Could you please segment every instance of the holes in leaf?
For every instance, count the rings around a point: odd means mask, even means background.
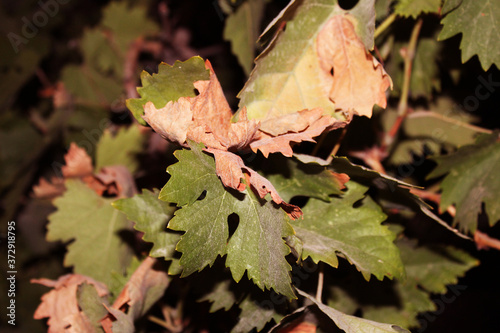
[[[199,201],[204,199],[206,196],[207,191],[205,189],[198,198],[197,200]]]
[[[301,208],[303,208],[307,203],[309,199],[309,197],[305,196],[297,196],[295,197],[294,197],[290,200],[290,204],[295,205]]]
[[[227,220],[228,222],[228,229],[229,233],[228,242],[237,229],[239,224],[239,216],[235,213],[233,213],[229,215]]]
[[[355,7],[359,1],[360,0],[339,0],[338,3],[341,8],[345,10],[349,10]]]
[[[330,74],[333,78],[334,74],[334,70],[333,66],[330,70]]]

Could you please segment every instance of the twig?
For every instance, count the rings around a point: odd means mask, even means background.
[[[316,294],[316,298],[321,304],[322,300],[322,294],[324,282],[324,267],[322,262],[319,262],[318,265],[319,268],[318,279]]]
[[[408,46],[406,49],[402,49],[404,64],[404,73],[402,90],[397,110],[398,116],[390,131],[385,133],[381,148],[385,150],[390,146],[391,146],[397,134],[402,123],[408,112],[408,101],[410,88],[412,69],[413,62],[415,55],[418,38],[423,22],[424,21],[420,18],[416,23],[412,31]]]
[[[500,240],[493,238],[486,234],[478,230],[474,233],[474,240],[476,243],[478,249],[486,249],[493,248],[499,250],[500,250]]]
[[[333,158],[337,153],[344,138],[347,131],[347,126],[343,128],[339,138],[325,161],[329,164],[332,162]]]
[[[382,34],[395,20],[397,16],[394,12],[393,14],[389,15],[376,29],[374,33],[374,38],[376,38]]]

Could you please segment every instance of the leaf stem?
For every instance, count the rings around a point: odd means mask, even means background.
[[[347,124],[346,127],[343,128],[339,138],[337,141],[337,142],[331,151],[326,160],[326,161],[329,165],[333,159],[333,155],[334,157],[337,153],[343,140],[347,131]]]
[[[423,21],[420,17],[413,28],[409,42],[406,50],[402,50],[404,62],[404,73],[402,90],[397,110],[398,114],[398,117],[394,123],[390,131],[385,133],[385,134],[381,149],[386,150],[390,146],[391,146],[408,111],[408,101],[410,88],[412,69],[413,62],[415,55],[418,38],[423,22]]]
[[[374,39],[375,39],[383,33],[395,20],[397,16],[395,13],[393,13],[387,17],[376,29],[374,33]]]
[[[324,269],[323,262],[320,261],[318,264],[319,269],[318,280],[317,288],[316,293],[316,298],[318,301],[318,302],[322,303],[322,294],[324,282]]]

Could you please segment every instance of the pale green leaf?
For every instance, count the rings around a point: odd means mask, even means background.
[[[282,239],[294,233],[286,213],[271,202],[260,199],[247,187],[242,193],[224,188],[216,173],[214,159],[201,151],[203,145],[193,145],[192,150],[182,150],[175,153],[179,162],[166,169],[172,176],[160,193],[160,199],[175,203],[182,208],[176,211],[175,216],[169,223],[168,228],[185,232],[175,249],[183,253],[180,262],[183,268],[182,276],[186,276],[196,271],[200,271],[208,265],[212,265],[217,257],[227,255],[226,264],[230,269],[235,280],[240,281],[246,270],[250,279],[262,289],[271,288],[291,298],[294,297],[289,275],[290,267],[285,258],[290,251]],[[229,240],[228,217],[234,213],[238,215],[239,221],[235,232]],[[205,198],[197,200],[204,192]]]
[[[437,13],[439,9],[441,4],[441,0],[398,0],[396,4],[394,9],[395,13],[401,16],[406,17],[410,17],[417,18],[419,15],[427,13]]]
[[[108,301],[106,297],[100,297],[96,289],[93,285],[92,285],[85,282],[78,286],[77,291],[77,299],[78,305],[81,310],[90,322],[96,332],[104,332],[100,323],[100,320],[106,316],[108,312],[104,306],[103,303],[109,306]]]
[[[49,216],[47,240],[52,241],[73,242],[68,245],[64,263],[65,266],[73,266],[73,272],[88,276],[107,284],[111,283],[112,277],[111,272],[115,271],[124,274],[132,257],[132,250],[119,233],[131,231],[131,223],[111,205],[112,200],[101,197],[79,180],[67,180],[65,184],[67,189],[63,196],[58,198],[54,201],[57,211]]]
[[[306,293],[300,290],[297,290],[300,295],[307,298],[311,301],[337,325],[341,329],[348,333],[391,333],[398,332],[396,333],[409,332],[407,330],[395,325],[381,323],[357,317],[345,314],[320,302]]]
[[[256,42],[259,36],[261,19],[264,13],[264,0],[249,0],[244,2],[232,13],[226,18],[226,23],[224,29],[224,39],[231,42],[232,51],[236,56],[246,75],[249,75],[253,66],[253,62],[255,57],[255,53],[257,45]]]
[[[343,185],[341,181],[336,177],[334,173],[319,165],[303,163],[295,159],[286,158],[282,156],[270,156],[269,161],[271,166],[279,166],[273,170],[265,169],[266,177],[274,186],[277,191],[285,202],[289,202],[290,199],[296,196],[306,196],[328,201],[330,200],[330,195],[338,194],[342,194],[341,189]]]
[[[99,171],[102,167],[114,165],[121,165],[126,166],[131,173],[135,172],[139,166],[138,155],[143,149],[142,149],[144,142],[145,136],[141,134],[140,130],[138,126],[131,126],[128,128],[122,128],[114,135],[108,130],[104,131],[96,148],[95,169]]]
[[[390,278],[397,277],[404,277],[404,270],[398,250],[394,243],[395,235],[385,226],[380,225],[387,218],[380,207],[369,197],[365,197],[365,192],[369,188],[351,181],[346,184],[348,189],[342,197],[333,197],[330,202],[325,202],[311,198],[303,209],[304,219],[295,221],[293,226],[303,243],[303,260],[310,256],[315,262],[322,261],[334,267],[338,266],[337,255],[341,254],[362,273],[365,279],[369,280],[371,273],[381,280],[386,276]]]
[[[443,212],[451,205],[456,204],[456,215],[454,219],[454,224],[458,224],[460,230],[474,233],[477,227],[477,219],[482,210],[482,205],[484,201],[485,212],[488,216],[490,225],[496,224],[500,219],[500,205],[497,197],[500,189],[500,179],[498,175],[498,166],[500,162],[500,144],[498,140],[498,133],[480,136],[475,144],[462,147],[454,154],[433,158],[439,164],[427,177],[432,178],[447,174],[440,186],[442,190],[440,208]]]
[[[181,236],[167,229],[167,223],[171,218],[175,210],[174,206],[158,199],[159,191],[156,189],[152,192],[144,188],[142,194],[138,194],[131,198],[121,199],[113,202],[113,206],[117,209],[125,213],[128,219],[135,222],[135,229],[144,233],[143,240],[154,244],[150,252],[150,256],[155,257],[163,257],[167,260],[175,260],[175,247]]]
[[[353,8],[349,11],[342,10],[336,1],[306,0],[296,6],[289,6],[288,10],[293,10],[293,18],[286,23],[286,29],[280,33],[270,46],[257,58],[255,68],[245,86],[239,95],[240,99],[239,108],[246,107],[249,119],[259,119],[263,120],[281,116],[304,109],[311,109],[317,107],[323,108],[324,113],[336,117],[342,117],[335,113],[335,105],[331,101],[321,84],[321,70],[316,49],[316,38],[327,21],[336,15],[343,15],[350,12],[352,19],[364,23],[355,25],[357,33],[369,49],[373,43],[373,32],[375,20],[374,2],[370,0],[362,0]]]
[[[137,90],[141,98],[129,99],[126,101],[127,106],[139,123],[146,125],[146,122],[142,118],[144,111],[143,107],[150,100],[157,109],[162,108],[170,101],[175,101],[182,97],[195,97],[196,95],[193,83],[199,80],[209,80],[209,72],[205,67],[204,61],[201,57],[195,56],[183,62],[177,60],[172,66],[162,62],[158,67],[158,72],[151,75],[144,70],[141,74],[142,87],[138,87]]]
[[[448,13],[441,22],[443,28],[438,37],[440,41],[461,33],[462,39],[460,46],[462,53],[462,62],[466,62],[472,57],[477,54],[480,62],[485,72],[493,63],[500,67],[500,52],[498,52],[498,45],[500,45],[500,2],[496,0],[464,0],[460,2],[455,0],[451,1],[447,0],[443,8],[443,12]]]

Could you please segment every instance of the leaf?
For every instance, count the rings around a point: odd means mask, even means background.
[[[409,331],[398,326],[389,324],[385,324],[349,315],[343,313],[323,304],[301,290],[297,290],[300,295],[310,300],[341,329],[348,333],[371,333],[396,332],[400,333]]]
[[[139,4],[133,6],[123,2],[112,2],[104,8],[102,21],[96,28],[87,30],[82,39],[81,48],[84,61],[81,66],[65,66],[62,75],[62,80],[67,89],[74,95],[78,104],[111,106],[119,100],[123,90],[123,85],[125,61],[131,43],[140,37],[145,37],[158,32],[158,26],[151,20],[147,18],[147,8]]]
[[[55,288],[42,296],[42,303],[39,305],[34,314],[34,319],[49,318],[47,323],[49,327],[47,332],[54,333],[65,332],[65,328],[69,325],[68,319],[74,315],[78,315],[80,312],[77,296],[77,287],[83,283],[87,283],[96,287],[97,292],[99,297],[103,297],[107,295],[108,291],[105,285],[89,277],[77,274],[68,274],[62,276],[56,281],[45,279],[32,279],[30,283],[35,283]]]
[[[404,269],[397,247],[392,243],[396,236],[385,226],[380,225],[387,218],[380,207],[370,198],[363,196],[368,188],[351,181],[346,184],[348,189],[341,198],[335,197],[331,198],[331,202],[325,202],[311,198],[304,208],[304,219],[295,221],[293,226],[297,233],[297,237],[302,240],[303,244],[302,258],[311,257],[315,263],[322,261],[334,267],[338,267],[337,255],[340,253],[361,272],[366,280],[370,280],[370,273],[381,280],[386,276],[390,278],[405,276]],[[354,209],[353,204],[359,205]]]
[[[82,311],[79,314],[74,316],[75,321],[69,323],[71,324],[70,331],[75,333],[88,331],[77,325],[86,321],[91,324],[90,330],[91,328],[96,332],[104,332],[100,323],[101,318],[107,314],[106,308],[102,305],[108,303],[107,298],[103,296],[101,297],[96,289],[93,285],[92,285],[85,282],[78,286],[77,293],[78,305]]]
[[[336,2],[326,4],[317,0],[309,0],[286,9],[294,12],[293,19],[287,22],[286,30],[280,33],[273,43],[257,58],[256,66],[244,88],[240,93],[240,109],[247,107],[249,118],[263,120],[273,119],[303,109],[323,108],[325,115],[341,118],[334,111],[339,108],[346,110],[354,109],[361,114],[371,114],[371,105],[367,108],[373,93],[386,89],[390,84],[390,80],[365,49],[373,47],[373,34],[375,13],[372,1],[360,1],[351,11],[344,11]],[[348,100],[355,90],[346,90],[347,94],[344,98],[342,90],[355,73],[353,70],[343,71],[347,63],[355,64],[365,66],[361,71],[370,78],[371,72],[377,73],[373,76],[381,76],[380,81],[369,86],[368,91],[365,90],[368,82],[365,77],[351,89],[357,89],[359,84],[365,86],[358,91],[363,97],[356,100],[356,105],[350,104]],[[339,29],[343,32],[349,32],[349,39],[343,39],[333,32]],[[375,102],[385,106],[385,98],[380,95]],[[335,29],[335,22],[345,22],[345,28],[341,24]],[[333,78],[329,72],[335,66]],[[361,107],[358,101],[364,101]],[[282,59],[286,54],[286,62]]]
[[[209,311],[212,313],[217,311],[221,309],[228,311],[237,301],[236,295],[230,288],[233,281],[229,279],[226,280],[218,281],[210,292],[206,294],[197,302],[208,301],[212,303]]]
[[[500,185],[497,175],[497,167],[500,161],[500,144],[498,140],[498,133],[480,136],[474,145],[469,145],[459,148],[455,154],[433,158],[439,164],[427,177],[432,178],[447,174],[440,186],[442,190],[440,209],[444,211],[455,203],[457,210],[453,225],[458,225],[461,231],[474,233],[477,227],[478,214],[482,211],[482,205],[484,201],[485,212],[488,216],[490,225],[496,224],[500,219],[500,207],[497,197]]]
[[[170,282],[170,279],[165,271],[160,268],[156,260],[147,256],[144,260],[132,275],[120,294],[111,307],[116,310],[127,309],[126,313],[132,322],[144,316],[150,309],[163,295]],[[112,321],[111,317],[115,317],[116,312],[110,311],[111,316],[108,315],[103,321],[103,326],[109,326]]]
[[[303,163],[296,159],[284,158],[279,156],[275,156],[269,160],[270,167],[279,166],[269,170],[265,168],[266,177],[275,187],[277,191],[283,199],[288,202],[294,197],[299,196],[310,197],[327,201],[331,200],[330,195],[339,195],[343,193],[341,190],[346,187],[344,185],[349,179],[346,174],[339,174],[329,171],[324,167],[313,164]]]
[[[127,100],[126,105],[139,123],[146,126],[146,122],[142,118],[144,111],[144,105],[150,100],[156,108],[163,108],[169,101],[176,101],[181,97],[196,96],[193,82],[200,80],[209,80],[209,72],[205,67],[203,59],[199,57],[192,57],[184,62],[176,61],[172,66],[162,62],[158,67],[158,73],[151,75],[144,70],[141,74],[142,87],[136,88],[141,98]]]
[[[128,168],[130,173],[134,173],[139,166],[139,162],[137,156],[142,150],[145,139],[138,126],[131,126],[128,128],[122,128],[113,136],[109,130],[104,131],[96,148],[96,170],[100,170],[102,167],[114,165],[122,165]]]
[[[174,206],[158,199],[159,192],[156,188],[153,192],[143,188],[142,194],[138,194],[131,198],[121,199],[112,203],[113,207],[125,213],[128,219],[135,222],[134,228],[144,233],[142,239],[147,242],[153,243],[153,247],[150,251],[149,255],[156,258],[163,257],[167,260],[179,260],[175,258],[175,247],[180,239],[180,235],[169,230],[166,227],[175,210]],[[171,274],[177,274],[172,271]]]
[[[437,13],[440,8],[441,0],[398,0],[394,8],[395,14],[405,17],[410,17],[417,18],[419,15],[427,13]]]
[[[464,63],[477,53],[480,62],[485,72],[493,64],[500,65],[500,53],[494,51],[500,43],[500,2],[493,0],[473,1],[475,0],[446,0],[442,11],[448,14],[441,21],[443,28],[437,40],[444,40],[462,32],[462,40],[460,46],[462,53],[462,62]]]
[[[260,29],[260,25],[264,11],[264,0],[250,0],[242,3],[236,10],[227,17],[223,33],[224,39],[231,42],[232,51],[236,56],[246,75],[250,74],[255,56],[256,42],[258,38]]]
[[[284,202],[275,189],[272,183],[250,168],[245,166],[243,160],[237,155],[232,153],[214,149],[205,149],[214,155],[216,166],[216,171],[224,186],[236,189],[241,192],[246,188],[246,184],[240,182],[245,176],[241,170],[245,170],[248,183],[257,193],[262,200],[269,193],[274,202],[282,207],[292,219],[295,219],[302,216],[302,212],[298,206],[292,205]]]
[[[350,314],[361,311],[364,318],[381,322],[390,322],[405,327],[419,327],[418,317],[420,313],[428,311],[435,311],[436,307],[431,298],[436,294],[442,294],[448,291],[446,286],[456,296],[460,293],[461,285],[454,286],[458,281],[458,277],[462,276],[471,268],[478,264],[477,260],[461,250],[452,247],[438,246],[417,246],[416,241],[401,238],[396,242],[406,269],[406,279],[402,281],[397,280],[374,283],[363,283],[352,276],[347,276],[335,282],[329,289],[328,305]],[[451,301],[453,296],[446,299]]]
[[[65,257],[64,266],[73,266],[74,273],[83,274],[105,283],[109,284],[112,278],[111,272],[115,271],[123,274],[132,256],[132,250],[119,233],[126,232],[131,229],[129,221],[111,206],[112,200],[101,197],[79,180],[66,180],[66,186],[67,190],[62,197],[55,199],[54,204],[58,210],[49,216],[47,240],[67,242],[73,240],[67,247],[68,251]]]
[[[362,42],[356,34],[354,25],[349,16],[335,16],[328,21],[318,36],[318,54],[323,72],[329,77],[324,81],[330,81],[331,88],[328,93],[329,98],[334,102],[337,109],[354,112],[359,115],[364,115],[370,118],[372,114],[372,110],[374,103],[384,108],[387,104],[385,92],[392,84],[391,79],[376,59],[367,52]],[[331,69],[334,77],[328,76]]]
[[[311,113],[316,113],[316,117],[308,124],[306,128],[298,133],[280,134],[277,136],[268,135],[266,132],[266,128],[261,128],[261,134],[249,145],[254,152],[261,151],[263,155],[267,158],[270,153],[276,153],[278,152],[286,156],[290,157],[293,155],[293,151],[290,145],[291,142],[301,142],[305,141],[314,142],[313,138],[318,136],[326,130],[330,130],[340,128],[345,126],[346,122],[335,121],[333,118],[322,116],[322,109],[315,109],[311,110],[304,110],[291,115],[297,115],[300,117],[294,124],[301,124],[306,117],[306,112]],[[283,127],[283,117],[278,121],[280,122],[272,121],[268,124],[264,123],[262,127],[267,126],[272,126],[273,130],[267,131],[271,133],[276,132],[277,128]],[[285,129],[281,131],[285,133],[292,131],[290,129],[286,130]],[[292,127],[294,125],[286,127]]]
[[[284,257],[291,251],[285,244],[283,238],[293,234],[293,230],[289,223],[286,213],[269,202],[259,199],[247,188],[240,193],[224,188],[217,176],[213,159],[202,152],[200,146],[194,145],[190,151],[182,150],[175,153],[179,161],[166,170],[172,176],[160,193],[160,199],[177,204],[181,209],[175,212],[175,217],[169,222],[168,229],[186,231],[175,249],[182,253],[180,264],[183,268],[182,276],[186,276],[196,271],[201,271],[205,266],[213,264],[218,255],[223,256],[227,254],[226,265],[230,269],[235,281],[240,281],[246,270],[250,279],[262,289],[273,288],[279,293],[294,298],[289,275],[290,267]],[[238,227],[229,240],[228,217],[235,212],[239,218]],[[202,193],[206,193],[203,199],[197,200]]]
[[[238,304],[242,312],[239,315],[239,320],[235,327],[234,326],[230,333],[237,333],[250,332],[255,328],[257,332],[261,331],[268,322],[274,319],[276,323],[279,322],[283,316],[276,312],[271,302],[265,301],[260,304],[249,295]],[[271,306],[268,305],[269,302]]]

